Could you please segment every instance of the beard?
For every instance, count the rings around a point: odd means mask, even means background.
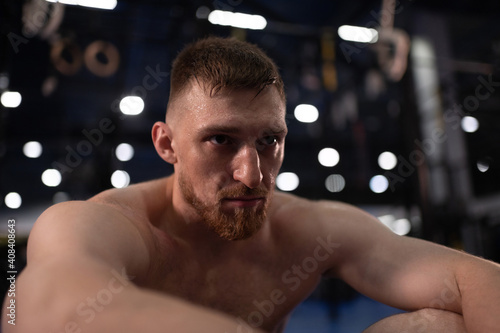
[[[215,204],[207,204],[202,201],[196,196],[192,182],[188,181],[181,173],[179,176],[179,185],[183,196],[186,202],[192,206],[200,217],[204,220],[208,227],[222,238],[230,241],[247,239],[256,233],[262,226],[267,217],[268,199],[269,190],[262,188],[251,189],[242,184],[234,187],[221,189],[217,192]],[[243,196],[256,196],[264,198],[264,203],[251,207],[237,207],[231,210],[224,210],[222,204],[224,199],[239,197]]]

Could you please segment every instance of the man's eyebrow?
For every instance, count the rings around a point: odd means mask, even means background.
[[[275,128],[271,128],[264,131],[264,133],[266,133],[278,135],[287,134],[288,130],[286,127],[273,127]]]
[[[241,130],[236,127],[232,126],[220,125],[212,125],[204,127],[200,130],[203,133],[226,133],[231,134],[241,132],[239,131]]]
[[[233,126],[221,125],[210,125],[200,129],[200,132],[203,134],[218,133],[222,133],[233,134],[241,132],[241,129],[237,127]],[[278,126],[270,128],[263,130],[263,133],[275,134],[276,135],[282,134],[286,134],[288,130],[287,129],[286,127]]]
[[[268,131],[275,134],[287,134],[288,132],[288,127],[284,124],[278,123],[276,124],[267,130]]]

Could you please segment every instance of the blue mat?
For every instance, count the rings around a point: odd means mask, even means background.
[[[361,332],[369,326],[379,320],[391,315],[403,312],[403,311],[382,304],[363,296],[359,296],[352,300],[340,303],[332,314],[331,305],[324,301],[306,300],[295,309],[284,332],[287,333],[302,333],[306,332],[323,333],[350,333]]]

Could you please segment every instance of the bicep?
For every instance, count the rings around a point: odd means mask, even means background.
[[[337,233],[340,245],[338,259],[332,272],[362,293],[371,298],[394,307],[409,310],[432,307],[461,312],[460,301],[460,293],[455,280],[455,274],[459,263],[463,258],[463,254],[436,244],[413,238],[396,235],[372,216],[351,207],[346,207],[338,223],[332,223],[331,232]]]
[[[458,255],[450,250],[421,240],[397,236],[401,239],[390,242],[382,249],[377,249],[354,262],[350,267],[345,269],[343,274],[346,280],[350,281],[360,291],[381,302],[399,308],[410,310],[425,308],[439,308],[461,313],[460,293],[456,281],[456,268],[455,264],[458,260]]]

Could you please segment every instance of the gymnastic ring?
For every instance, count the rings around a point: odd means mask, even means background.
[[[52,45],[50,54],[51,60],[55,68],[61,73],[65,75],[73,75],[77,73],[82,65],[82,56],[81,51],[78,45],[72,41],[63,39],[58,40]],[[73,60],[69,61],[63,57],[63,52],[66,50],[71,56]]]
[[[107,77],[113,75],[117,70],[119,66],[120,60],[120,55],[118,49],[112,44],[108,42],[102,41],[95,41],[88,45],[84,54],[84,61],[88,69],[95,75],[101,77]],[[107,64],[102,62],[97,58],[97,54],[101,54],[105,56],[107,60]]]

